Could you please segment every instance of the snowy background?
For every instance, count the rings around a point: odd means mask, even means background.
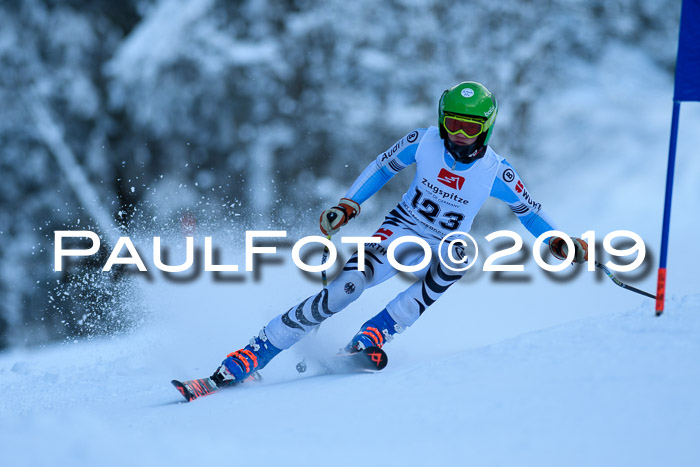
[[[616,287],[604,276],[582,270],[571,279],[556,282],[525,258],[525,272],[497,277],[474,271],[442,297],[414,326],[387,348],[391,363],[381,374],[342,376],[297,375],[293,367],[300,357],[331,354],[408,282],[400,277],[366,294],[312,338],[274,360],[263,373],[266,381],[184,405],[168,381],[209,375],[227,353],[240,347],[271,318],[319,289],[319,278],[304,276],[290,263],[290,248],[280,248],[279,263],[262,265],[260,277],[248,273],[169,278],[153,268],[151,237],[162,235],[173,264],[184,259],[184,236],[213,236],[223,262],[242,264],[244,230],[286,229],[291,240],[315,233],[318,210],[335,201],[367,162],[413,128],[435,124],[437,99],[442,90],[466,78],[482,81],[499,96],[500,112],[491,145],[515,166],[558,226],[573,235],[594,229],[600,237],[616,229],[632,230],[644,238],[650,257],[640,273],[619,275],[643,290],[655,290],[680,1],[615,1],[473,2],[450,6],[438,1],[353,2],[77,1],[0,2],[0,167],[0,297],[0,448],[6,465],[120,465],[214,461],[265,465],[450,464],[501,465],[699,465],[700,289],[695,269],[700,253],[694,246],[700,164],[700,104],[682,105],[669,260],[667,313],[655,319],[652,301]],[[76,261],[63,273],[53,272],[53,230],[98,230],[104,247],[96,258]],[[402,174],[373,199],[343,235],[365,234],[374,229],[405,188],[411,174]],[[132,236],[152,274],[136,274],[128,267],[109,274],[99,272],[119,235]],[[475,223],[475,237],[506,227],[531,240],[504,205],[489,202]]]

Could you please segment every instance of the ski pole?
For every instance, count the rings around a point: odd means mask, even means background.
[[[325,264],[327,262],[329,254],[329,250],[328,246],[324,246],[324,249],[321,261],[321,265]],[[327,287],[327,273],[325,269],[321,272],[322,279],[322,283],[324,288]],[[329,240],[331,240],[332,235],[328,235],[325,237]]]
[[[329,254],[329,248],[325,245],[321,261],[321,265],[326,264]],[[337,214],[331,210],[326,216],[327,220],[331,222],[337,218]],[[323,288],[327,287],[327,274],[325,269],[321,272],[322,280]],[[333,235],[329,234],[325,237],[330,241],[332,236]]]
[[[301,361],[297,363],[296,368],[299,373],[305,372],[307,368],[306,365],[305,356]],[[329,248],[325,245],[321,261],[321,266],[327,262],[329,254]],[[324,288],[327,287],[327,275],[326,270],[323,270],[321,274],[322,276],[322,283]],[[320,327],[320,323],[311,331],[314,336],[318,331]],[[332,214],[334,219],[335,217],[335,213],[329,213],[328,215],[329,219]],[[328,235],[325,237],[329,240],[331,240],[332,235]]]
[[[621,287],[650,298],[656,299],[656,296],[624,283],[615,277],[609,269],[602,264],[595,260],[595,266],[602,270],[615,284]]]

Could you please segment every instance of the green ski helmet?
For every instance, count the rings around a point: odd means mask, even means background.
[[[444,91],[439,101],[438,111],[439,115],[438,127],[446,148],[459,162],[468,163],[484,156],[488,142],[492,134],[498,110],[498,104],[494,95],[484,86],[478,82],[466,81]],[[451,116],[467,120],[481,126],[481,130],[475,142],[469,145],[459,145],[449,140],[448,135],[448,129],[445,125],[445,119]],[[462,131],[457,127],[452,127],[459,132],[468,136],[466,132]],[[449,124],[455,120],[448,120]]]

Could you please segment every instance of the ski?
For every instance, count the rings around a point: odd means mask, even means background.
[[[180,393],[184,397],[186,402],[189,402],[200,397],[206,396],[223,389],[231,388],[239,385],[247,381],[258,381],[262,379],[259,373],[255,372],[242,382],[234,382],[225,386],[217,386],[215,382],[210,378],[204,378],[184,381],[172,380],[171,383]]]
[[[368,347],[359,352],[353,352],[353,353],[342,351],[331,358],[317,359],[316,362],[321,368],[320,374],[335,374],[361,372],[375,372],[380,371],[385,368],[388,362],[388,356],[383,350],[377,347]],[[301,362],[297,366],[297,371],[303,374],[306,370],[306,364]]]
[[[388,363],[388,356],[380,347],[368,347],[359,352],[345,354],[343,353],[339,354],[339,358],[344,359],[348,359],[353,367],[361,371],[368,371],[373,372],[380,371],[386,367]]]
[[[172,380],[171,382],[184,398],[188,402],[200,397],[208,395],[221,389],[209,378],[204,378],[200,379],[195,379],[182,382],[177,380]]]
[[[377,347],[368,347],[359,352],[349,353],[341,352],[331,359],[320,362],[324,369],[323,374],[334,374],[350,372],[377,372],[385,368],[388,362],[387,354],[381,349]],[[171,383],[187,402],[206,396],[218,391],[238,386],[247,381],[260,381],[262,378],[259,373],[255,372],[242,382],[233,382],[225,386],[219,386],[210,378],[203,378],[184,381],[172,380]]]

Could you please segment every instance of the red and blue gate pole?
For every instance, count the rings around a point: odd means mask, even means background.
[[[674,89],[672,122],[667,175],[660,258],[657,287],[656,316],[663,314],[666,284],[666,269],[670,219],[677,136],[679,123],[680,105],[681,101],[700,101],[700,0],[682,0],[678,48],[676,65]]]
[[[664,310],[666,279],[667,256],[672,197],[674,172],[676,155],[677,136],[680,110],[680,101],[674,99],[668,164],[667,169],[665,201],[664,208],[662,234],[656,296],[656,316],[660,316]]]

